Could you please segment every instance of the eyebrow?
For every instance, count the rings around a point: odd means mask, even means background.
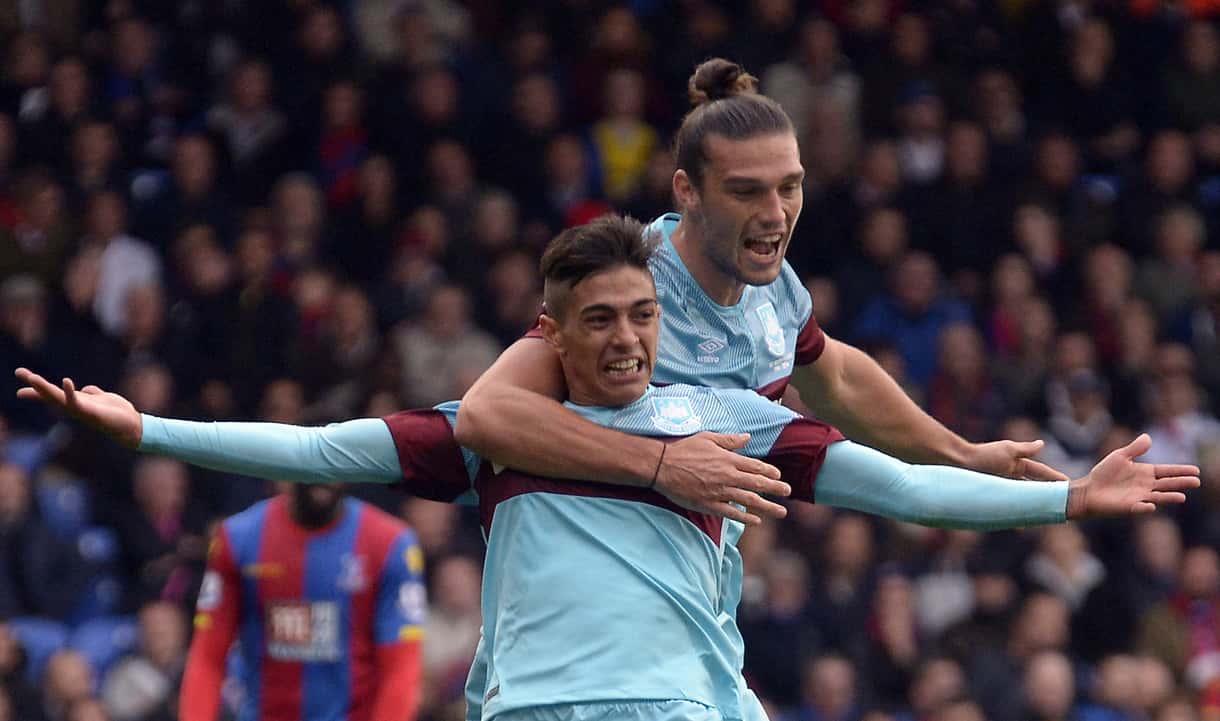
[[[619,309],[609,304],[600,303],[590,305],[585,307],[580,310],[580,315],[583,316],[594,313],[603,312],[607,312],[614,313]],[[629,306],[627,310],[636,310],[648,305],[657,305],[660,303],[654,298],[645,298],[636,301]]]
[[[729,176],[722,181],[724,185],[728,185],[746,187],[754,187],[765,186],[766,184],[762,179],[744,176]],[[781,178],[780,184],[785,184],[791,182],[800,182],[804,177],[806,173],[803,169],[798,172],[789,173]]]

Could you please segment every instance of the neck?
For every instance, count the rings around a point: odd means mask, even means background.
[[[307,509],[295,502],[290,504],[290,511],[293,521],[306,530],[315,530],[325,527],[339,518],[342,513],[344,505],[341,498],[333,507],[324,513]]]
[[[700,244],[697,233],[684,215],[671,237],[671,241],[694,280],[712,301],[722,306],[732,306],[739,302],[746,286],[717,268],[700,248]]]

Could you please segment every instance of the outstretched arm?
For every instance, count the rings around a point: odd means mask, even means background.
[[[977,444],[966,441],[920,409],[891,377],[869,356],[855,347],[827,337],[825,349],[815,362],[797,368],[791,379],[804,400],[818,417],[839,428],[847,437],[877,448],[911,463],[943,463],[1008,477],[1068,481],[1065,475],[1032,458],[1042,447],[1042,441],[1027,442],[1001,441]]]
[[[19,368],[15,374],[26,386],[17,391],[20,398],[40,400],[97,429],[127,447],[168,456],[206,468],[267,479],[303,482],[397,482],[403,477],[393,437],[382,419],[361,419],[320,427],[304,427],[281,424],[228,422],[206,423],[160,418],[139,413],[125,397],[90,385],[77,392],[71,379],[64,379],[61,387],[28,370]]]
[[[846,441],[830,445],[816,480],[814,498],[818,502],[930,526],[987,530],[1054,523],[1098,517],[1145,514],[1164,504],[1179,504],[1186,500],[1183,492],[1199,486],[1197,466],[1138,463],[1134,460],[1147,451],[1152,442],[1143,434],[1129,445],[1110,454],[1082,478],[1068,482],[1028,483],[953,467],[908,465],[873,449]]]
[[[683,507],[755,524],[761,515],[784,517],[784,507],[764,499],[759,493],[786,496],[791,491],[773,466],[732,452],[744,446],[749,436],[702,433],[671,444],[609,430],[579,416],[559,402],[566,394],[562,368],[554,350],[540,338],[523,338],[512,345],[463,397],[454,434],[460,444],[497,463],[539,475],[641,487],[652,487]],[[740,503],[748,512],[735,508],[730,502]]]

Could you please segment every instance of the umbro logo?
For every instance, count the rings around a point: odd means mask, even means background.
[[[704,353],[711,354],[716,352],[726,347],[726,343],[714,338],[713,339],[709,339],[698,345],[697,348]]]

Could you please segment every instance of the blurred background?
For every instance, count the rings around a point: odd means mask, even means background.
[[[743,63],[794,119],[808,173],[804,211],[788,256],[812,293],[819,322],[831,335],[864,347],[937,419],[971,440],[1045,438],[1043,460],[1075,475],[1143,430],[1153,435],[1155,459],[1202,464],[1205,484],[1184,507],[1148,518],[991,534],[933,531],[795,503],[787,520],[751,529],[741,541],[748,575],[739,616],[748,645],[746,673],[778,721],[1183,721],[1220,718],[1220,95],[1220,4],[1209,0],[740,0],[638,0],[634,2],[447,0],[20,0],[0,3],[0,685],[0,720],[172,719],[209,527],[273,491],[265,484],[132,454],[14,397],[14,366],[123,392],[144,412],[200,419],[247,419],[316,424],[455,399],[535,319],[541,297],[536,258],[555,231],[617,209],[646,220],[671,209],[669,138],[687,109],[685,82],[697,62],[719,54]],[[355,491],[413,524],[427,553],[430,602],[424,719],[461,719],[461,688],[478,635],[482,541],[470,512],[373,487]]]

